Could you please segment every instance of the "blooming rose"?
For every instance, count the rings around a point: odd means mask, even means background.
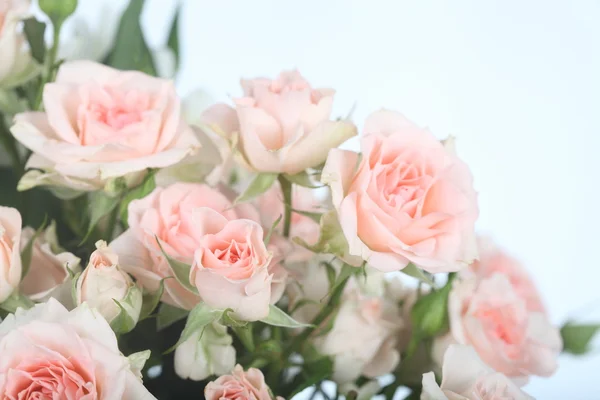
[[[244,97],[234,99],[235,109],[226,108],[220,103],[212,110],[215,116],[209,124],[212,129],[230,137],[239,130],[240,148],[243,158],[251,169],[263,172],[284,172],[290,174],[295,174],[308,168],[316,166],[325,160],[328,151],[356,134],[354,125],[345,121],[330,121],[330,117],[334,93],[333,89],[313,89],[298,71],[282,72],[276,80],[261,78],[240,81],[244,91]]]
[[[103,187],[108,179],[126,176],[132,178],[148,168],[162,168],[176,163],[199,147],[190,127],[184,122],[180,114],[180,102],[171,81],[152,77],[139,72],[131,71],[124,72],[89,61],[72,61],[61,65],[54,83],[47,84],[44,89],[43,101],[45,112],[28,112],[17,115],[11,130],[17,140],[34,152],[26,166],[44,171],[31,171],[21,184],[22,188],[43,184],[66,186],[79,190],[94,190]]]
[[[362,141],[362,159],[357,169],[358,153],[332,148],[322,174],[322,182],[331,185],[332,197],[351,255],[360,256],[372,266],[385,272],[403,269],[410,261],[432,273],[458,270],[472,262],[477,256],[474,235],[474,223],[478,214],[476,194],[472,186],[472,177],[468,167],[452,152],[452,140],[442,144],[427,130],[418,127],[398,113],[383,110],[372,114],[367,120]]]
[[[20,253],[20,241],[22,220],[19,212],[13,208],[0,206],[0,303],[4,302],[18,286],[21,280],[22,267]]]
[[[30,4],[29,0],[2,0],[0,3],[0,54],[2,54],[2,62],[0,62],[0,87],[8,88],[20,85],[32,77],[39,72],[39,66],[34,62],[26,45],[25,37],[19,27],[21,20],[26,17]]]
[[[233,340],[231,336],[227,334],[227,327],[213,322],[202,331],[198,331],[191,335],[186,341],[179,345],[175,351],[174,363],[175,371],[179,377],[196,381],[204,380],[212,375],[221,375],[230,372],[234,367],[236,359],[236,351],[232,344]]]
[[[509,280],[516,293],[525,301],[527,307],[529,311],[546,312],[540,295],[533,281],[524,267],[521,263],[494,245],[490,239],[484,238],[478,238],[479,261],[474,262],[470,267],[468,271],[465,271],[465,275],[474,274],[477,279],[482,280],[496,273],[504,274]]]
[[[243,218],[259,221],[258,212],[249,204],[240,204],[233,207],[232,202],[221,192],[204,184],[178,183],[165,188],[159,187],[143,199],[135,200],[129,204],[128,213],[129,229],[111,243],[111,247],[119,256],[120,264],[123,269],[133,275],[140,284],[151,291],[157,290],[162,279],[175,276],[155,240],[158,238],[165,252],[172,257],[188,264],[192,263],[195,250],[199,247],[200,240],[205,232],[199,228],[202,222],[193,220],[193,210],[212,209],[228,220]],[[165,279],[165,289],[162,300],[171,305],[185,309],[192,309],[201,299],[186,289],[175,279]]]
[[[271,400],[272,398],[268,387],[265,382],[263,374],[259,369],[251,368],[246,371],[238,364],[234,368],[230,375],[224,375],[213,381],[209,382],[205,388],[205,398],[208,400],[247,399],[258,400]],[[277,400],[284,400],[280,397],[277,397]]]
[[[95,311],[84,305],[69,312],[57,301],[51,298],[45,303],[39,304],[29,310],[20,309],[14,314],[9,315],[0,325],[0,347],[2,354],[0,365],[0,398],[7,399],[140,400],[149,400],[154,398],[143,385],[136,373],[138,369],[119,350],[116,337],[105,319]]]
[[[221,214],[211,209],[206,208],[194,211],[197,223],[201,225],[199,231],[203,232],[190,273],[190,282],[195,285],[202,300],[209,306],[216,309],[233,309],[233,316],[243,321],[256,321],[268,316],[271,297],[271,286],[272,276],[267,269],[271,262],[272,255],[267,249],[263,241],[263,229],[258,223],[248,220],[237,220],[229,221]]]
[[[382,298],[365,296],[357,290],[351,290],[345,294],[339,311],[335,319],[332,330],[325,335],[315,338],[314,343],[319,353],[334,356],[334,370],[332,378],[335,382],[342,384],[354,381],[362,375],[373,378],[392,372],[400,360],[400,355],[396,348],[396,340],[402,323],[397,308],[386,303]]]
[[[461,344],[472,345],[483,361],[496,370],[512,378],[525,378],[529,375],[551,376],[557,368],[557,357],[561,350],[562,344],[559,330],[553,326],[543,312],[528,310],[525,299],[521,298],[506,276],[496,273],[478,283],[473,279],[455,281],[449,296],[449,312],[451,332],[454,340]]]
[[[87,267],[77,281],[75,296],[79,305],[86,301],[90,307],[97,308],[101,315],[111,322],[120,314],[122,307],[135,323],[139,319],[142,303],[142,294],[129,275],[119,267],[118,256],[104,241],[100,241],[96,243],[97,250],[92,253]],[[120,307],[115,301],[121,303]]]
[[[80,259],[71,253],[60,248],[56,232],[56,225],[54,221],[42,234],[33,241],[30,266],[28,272],[21,282],[19,288],[20,292],[35,301],[43,302],[52,296],[69,309],[74,308],[71,292],[71,275],[80,271]],[[26,226],[21,233],[21,252],[25,248],[36,232],[31,228]]]
[[[452,345],[447,350],[444,357],[442,379],[442,383],[438,386],[433,372],[423,374],[423,388],[420,400],[455,400],[462,399],[466,400],[493,399],[534,400],[531,396],[523,392],[517,385],[504,375],[493,370],[482,361],[472,347],[461,345]]]

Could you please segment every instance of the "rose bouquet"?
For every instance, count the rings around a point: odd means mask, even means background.
[[[348,118],[331,117],[335,90],[314,87],[297,71],[283,71],[278,77],[241,80],[242,92],[227,104],[200,105],[179,99],[169,75],[146,44],[138,20],[144,1],[132,0],[122,15],[113,47],[93,61],[58,59],[61,27],[76,8],[76,0],[39,0],[43,23],[30,14],[27,0],[0,0],[0,137],[2,142],[0,209],[0,396],[4,399],[290,399],[300,393],[347,399],[393,398],[401,387],[413,399],[530,399],[523,388],[530,376],[550,376],[555,372],[560,351],[584,354],[597,326],[567,323],[560,330],[552,325],[537,289],[523,266],[488,239],[476,236],[477,196],[469,168],[457,155],[453,138],[442,140],[397,112],[383,109],[370,114],[361,130]],[[179,55],[176,16],[166,49],[177,66]],[[341,150],[337,147],[360,132],[360,151]],[[46,46],[45,29],[51,29],[53,40]]]

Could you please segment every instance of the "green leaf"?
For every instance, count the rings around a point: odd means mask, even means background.
[[[159,307],[157,314],[157,330],[160,331],[185,318],[186,318],[189,313],[188,311],[165,303],[161,303]]]
[[[179,22],[181,14],[181,4],[177,9],[171,26],[167,44],[168,48],[172,50],[175,57],[175,70],[179,69],[180,63],[180,54],[179,31]]]
[[[254,199],[267,191],[274,183],[277,179],[278,175],[277,173],[259,173],[255,177],[250,184],[242,194],[236,198],[235,203],[236,204],[249,201]]]
[[[71,294],[72,300],[74,305],[79,305],[79,303],[77,293],[77,289],[78,281],[82,273],[81,270],[80,272],[76,273],[72,279],[71,284]]]
[[[330,291],[333,289],[336,282],[336,271],[334,267],[329,263],[325,262],[320,263],[326,270],[326,272],[329,284]]]
[[[89,238],[94,229],[100,220],[105,216],[111,213],[115,209],[119,202],[119,196],[113,197],[107,195],[101,191],[97,191],[89,194],[89,203],[88,207],[90,218],[90,220],[86,234],[80,243],[85,243]]]
[[[123,305],[117,300],[113,299],[113,301],[117,304],[120,309],[119,314],[109,323],[114,332],[118,334],[121,334],[129,332],[136,326],[136,322],[129,314]]]
[[[45,228],[46,224],[46,218],[44,221],[35,232],[34,234],[27,243],[21,252],[21,258],[22,268],[21,279],[24,279],[30,269],[33,250],[33,247],[36,239],[41,235]]]
[[[320,235],[318,241],[314,244],[309,244],[299,237],[294,237],[292,241],[316,253],[328,253],[336,255],[342,258],[348,255],[348,244],[340,226],[335,209],[323,214],[320,221]]]
[[[332,359],[328,357],[323,357],[312,362],[303,364],[303,370],[294,380],[293,385],[294,388],[289,398],[292,398],[303,390],[331,377],[333,373],[334,364]]]
[[[318,212],[314,212],[299,210],[292,208],[292,212],[305,216],[312,219],[314,221],[318,223],[319,223],[323,215],[323,213]]]
[[[25,35],[29,44],[31,54],[34,59],[40,64],[44,63],[46,51],[46,45],[44,40],[44,36],[46,27],[45,23],[39,21],[32,17],[24,20],[24,27],[23,27]]]
[[[276,228],[281,221],[283,217],[281,214],[274,222],[267,233],[264,239],[265,246],[266,245],[268,245],[271,239],[273,233]]]
[[[583,355],[589,351],[590,344],[595,335],[600,329],[600,324],[578,324],[571,322],[567,322],[560,330],[563,342],[563,351],[569,353],[576,355]]]
[[[177,260],[168,255],[164,250],[161,244],[159,239],[155,235],[155,239],[163,255],[166,259],[169,265],[173,271],[178,282],[185,288],[192,293],[198,294],[197,288],[191,284],[189,278],[191,266],[183,262]]]
[[[108,58],[108,64],[113,67],[123,70],[137,70],[151,75],[156,76],[156,70],[152,56],[144,37],[140,21],[140,16],[144,6],[145,0],[131,0],[128,6],[122,15],[114,42],[115,44]]]
[[[129,355],[127,358],[132,370],[136,371],[140,371],[143,369],[146,362],[151,356],[151,350],[145,350],[143,351],[137,352]]]
[[[206,304],[201,302],[193,308],[188,317],[185,326],[177,343],[167,351],[167,353],[172,351],[192,336],[196,332],[203,330],[208,325],[220,318],[223,311],[210,309]]]
[[[435,283],[424,271],[417,267],[413,263],[409,263],[405,268],[400,271],[401,272],[431,286],[431,287],[435,287]]]
[[[288,181],[292,183],[303,187],[310,188],[321,188],[325,185],[320,185],[313,182],[313,181],[305,170],[301,172],[293,175],[283,174],[283,177]]]
[[[152,192],[156,188],[155,177],[155,171],[152,171],[147,174],[142,183],[128,192],[123,198],[120,204],[119,214],[124,225],[127,226],[128,222],[128,207],[130,203],[134,200],[143,198]]]
[[[355,274],[358,270],[358,268],[345,263],[340,271],[339,275],[335,279],[335,270],[331,265],[327,263],[322,263],[327,265],[328,271],[327,271],[330,284],[330,293],[332,293],[351,276]],[[330,269],[333,270],[333,277],[330,276],[331,272]]]
[[[0,309],[4,310],[10,313],[15,313],[18,308],[28,309],[33,307],[35,303],[26,296],[19,294],[21,293],[13,292],[13,294],[4,301],[5,302],[0,303]]]
[[[164,281],[169,278],[163,278],[160,282],[158,289],[152,293],[148,293],[143,295],[143,301],[141,310],[140,315],[140,321],[148,318],[158,305],[162,296],[164,292]]]
[[[287,328],[296,328],[309,327],[313,325],[301,323],[295,320],[290,316],[280,309],[274,305],[270,305],[269,312],[268,316],[260,321],[266,324]]]

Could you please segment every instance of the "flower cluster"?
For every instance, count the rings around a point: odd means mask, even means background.
[[[392,399],[397,388],[407,387],[423,399],[530,399],[523,389],[530,376],[548,377],[556,371],[564,337],[552,323],[535,284],[522,265],[488,239],[476,236],[475,225],[479,212],[471,170],[456,154],[454,137],[441,140],[400,113],[385,109],[373,112],[360,129],[349,119],[331,115],[336,91],[312,86],[297,70],[283,72],[274,78],[242,79],[242,94],[227,104],[198,105],[178,97],[172,80],[161,76],[142,37],[133,55],[119,39],[102,61],[56,60],[58,40],[40,58],[28,29],[29,46],[22,33],[28,2],[0,0],[0,86],[15,103],[10,108],[0,104],[0,126],[18,183],[2,185],[2,190],[24,200],[0,203],[0,399],[128,400],[186,398],[267,400],[289,398],[312,385],[318,393],[324,380],[335,381],[338,395],[365,400],[379,394]],[[39,1],[57,32],[77,2]],[[135,8],[131,4],[122,17],[129,35],[136,35]],[[339,145],[360,134],[359,151],[341,150]],[[577,345],[566,336],[564,345],[574,353]],[[389,384],[381,386],[385,375],[394,376]]]

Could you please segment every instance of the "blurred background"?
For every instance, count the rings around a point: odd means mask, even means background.
[[[303,0],[236,0],[147,0],[142,22],[148,44],[157,52],[162,68],[169,69],[169,59],[162,56],[172,18],[179,3],[183,6],[179,29],[182,49],[182,65],[176,83],[182,97],[198,89],[204,89],[216,100],[228,100],[228,96],[240,94],[239,77],[274,76],[282,69],[298,68],[314,86],[336,88],[335,114],[344,115],[356,104],[354,119],[359,128],[368,114],[382,107],[397,110],[421,125],[429,127],[439,138],[456,135],[459,155],[471,166],[480,196],[479,232],[491,235],[529,268],[544,296],[553,320],[558,324],[573,316],[581,320],[600,320],[600,264],[598,260],[600,216],[600,26],[600,2],[596,0],[497,1]],[[79,0],[79,10],[63,32],[63,52],[87,58],[101,58],[114,34],[126,0]],[[598,399],[595,373],[600,367],[598,351],[581,359],[562,355],[560,370],[550,379],[533,378],[525,390],[538,399]],[[356,139],[345,146],[357,149]]]

